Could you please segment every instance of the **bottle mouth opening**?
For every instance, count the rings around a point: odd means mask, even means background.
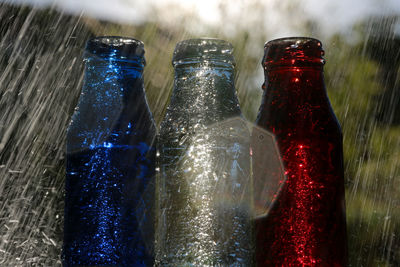
[[[185,64],[194,64],[204,62],[218,62],[230,64],[235,65],[233,54],[233,46],[228,42],[220,39],[210,38],[198,38],[196,39],[192,39],[184,40],[178,43],[175,48],[172,61],[172,65],[174,66]]]
[[[137,61],[145,66],[144,52],[144,45],[142,41],[133,38],[116,36],[100,36],[89,40],[87,43],[85,52],[87,57],[91,57],[95,56],[104,59],[126,60]]]
[[[124,46],[122,45],[136,44],[137,46],[141,46],[143,47],[144,45],[142,41],[132,38],[127,37],[111,36],[101,36],[92,39],[88,41],[100,44],[106,46],[115,47]]]
[[[262,62],[263,68],[268,69],[273,67],[286,66],[303,67],[323,66],[325,62],[323,57],[324,51],[322,47],[322,43],[318,40],[310,37],[288,37],[276,39],[268,42],[264,45],[264,56]]]

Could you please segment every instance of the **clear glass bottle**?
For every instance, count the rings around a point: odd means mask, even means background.
[[[158,266],[250,266],[253,261],[253,240],[251,220],[251,187],[249,183],[250,164],[249,153],[249,134],[245,125],[241,120],[241,113],[234,86],[234,61],[231,44],[225,41],[216,39],[189,39],[177,44],[173,57],[173,65],[175,69],[175,79],[173,93],[164,119],[161,124],[158,150],[160,173],[157,184],[158,190],[158,224],[156,234],[156,261]]]
[[[153,244],[154,240],[154,192],[155,148],[153,143],[156,135],[156,128],[145,97],[142,72],[145,64],[143,42],[134,39],[119,37],[99,37],[88,41],[85,52],[85,74],[84,83],[80,98],[67,133],[65,217],[64,232],[63,259],[64,266],[152,266],[154,262]]]

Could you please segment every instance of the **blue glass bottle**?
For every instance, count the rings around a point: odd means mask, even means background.
[[[85,52],[86,65],[84,83],[80,98],[67,133],[66,184],[63,259],[64,266],[152,266],[154,262],[153,250],[154,220],[153,211],[154,191],[155,151],[153,144],[156,134],[156,128],[146,100],[143,83],[143,70],[145,63],[143,42],[134,39],[118,37],[99,37],[88,41]]]

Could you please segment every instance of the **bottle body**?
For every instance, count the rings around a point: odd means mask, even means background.
[[[154,201],[155,148],[153,143],[156,135],[155,125],[145,97],[142,75],[144,63],[143,44],[139,41],[125,38],[109,37],[100,37],[89,41],[86,50],[86,64],[84,84],[78,105],[67,133],[66,180],[66,186],[63,261],[65,266],[76,266],[80,265],[91,266],[152,266],[154,262],[153,247],[154,217],[152,213]]]
[[[266,76],[265,91],[257,120],[258,125],[272,132],[276,137],[285,168],[286,182],[267,216],[256,220],[257,244],[256,254],[258,266],[347,266],[347,243],[344,200],[344,189],[342,136],[340,127],[331,107],[327,96],[323,78],[323,64],[321,56],[323,52],[319,40],[303,38],[289,38],[273,41],[266,45],[266,54],[263,61]]]
[[[252,232],[250,210],[248,206],[251,197],[245,186],[248,181],[250,168],[248,139],[241,138],[241,134],[248,134],[239,120],[232,119],[241,115],[233,84],[233,66],[231,62],[224,62],[213,57],[209,59],[190,58],[187,54],[187,49],[212,50],[200,47],[204,41],[207,46],[215,47],[216,52],[223,50],[219,47],[220,43],[232,50],[229,44],[220,40],[206,39],[184,41],[177,45],[174,56],[175,80],[173,94],[164,119],[161,125],[158,145],[160,173],[158,184],[159,191],[158,222],[156,235],[157,245],[157,261],[160,266],[225,266],[238,264],[249,265],[252,260]],[[233,129],[234,123],[240,126]],[[180,58],[182,50],[185,54]]]

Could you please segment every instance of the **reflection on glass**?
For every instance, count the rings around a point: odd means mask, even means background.
[[[159,202],[157,215],[158,223],[156,234],[156,262],[161,266],[250,266],[253,261],[253,241],[251,217],[252,200],[250,174],[250,153],[249,130],[242,118],[234,87],[234,62],[231,45],[225,41],[213,39],[195,39],[184,41],[178,44],[174,53],[173,64],[175,68],[175,81],[173,94],[160,130],[159,151],[160,174],[158,181]]]
[[[310,38],[283,38],[266,43],[263,64],[265,72],[265,90],[257,121],[259,126],[272,132],[275,136],[282,155],[287,180],[268,215],[257,220],[257,264],[261,266],[347,266],[347,240],[344,207],[344,185],[342,139],[341,129],[328,100],[323,78],[323,51],[320,41]]]
[[[86,66],[85,81],[80,99],[68,130],[67,140],[65,218],[63,260],[65,266],[150,266],[154,263],[153,246],[154,220],[152,214],[152,206],[154,195],[155,150],[152,146],[156,131],[154,123],[145,98],[142,74],[145,62],[144,57],[143,43],[137,40],[118,37],[99,37],[88,42],[85,53]]]

